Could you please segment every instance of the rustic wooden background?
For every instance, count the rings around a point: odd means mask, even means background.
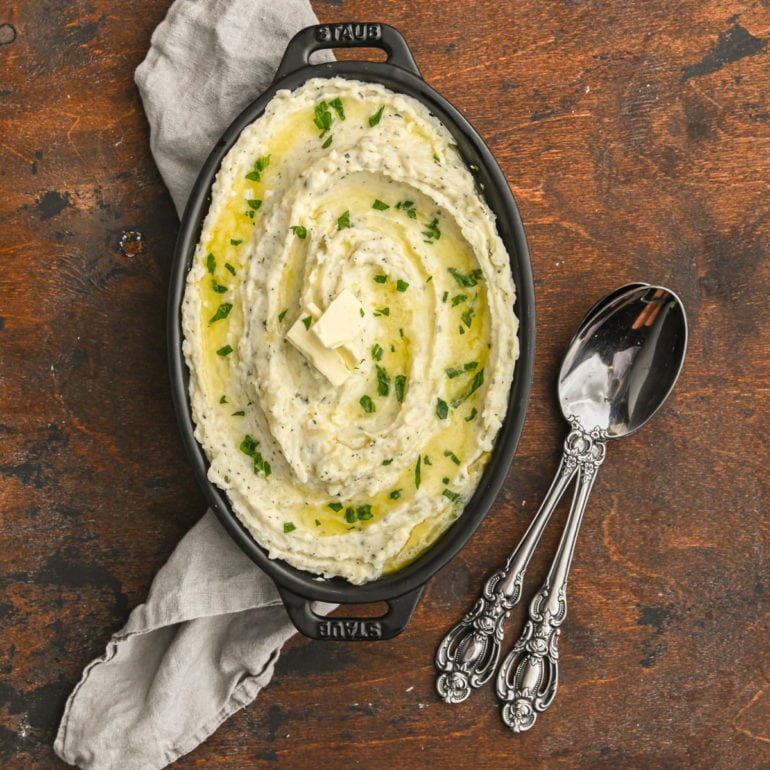
[[[272,768],[757,768],[770,766],[770,657],[768,653],[768,429],[770,240],[770,10],[767,0],[608,0],[604,2],[315,0],[321,21],[380,20],[404,30],[425,79],[467,115],[498,158],[520,206],[531,248],[538,304],[537,360],[528,420],[503,496],[471,542],[430,584],[406,633],[388,644],[314,643],[296,636],[287,646],[268,690],[175,767]],[[0,14],[0,767],[63,768],[50,749],[65,699],[87,664],[144,598],[154,574],[205,507],[177,438],[167,380],[164,307],[177,219],[149,152],[148,129],[132,76],[169,4],[162,0],[9,0]],[[556,703],[528,735],[515,736],[504,729],[490,688],[451,708],[435,697],[433,649],[523,532],[554,472],[565,430],[554,399],[554,378],[563,349],[583,311],[604,292],[632,279],[665,283],[680,293],[690,313],[689,355],[674,396],[644,432],[611,446],[588,508],[570,584],[570,612],[561,641],[562,679]],[[542,578],[559,532],[552,526],[529,575],[533,585]]]

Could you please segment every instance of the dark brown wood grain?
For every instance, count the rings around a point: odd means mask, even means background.
[[[770,240],[770,12],[764,0],[734,3],[687,0],[571,2],[315,0],[321,21],[378,20],[403,29],[425,79],[464,113],[494,151],[518,201],[529,240],[536,283],[538,344],[531,403],[518,454],[500,499],[469,545],[431,581],[408,629],[391,643],[316,643],[297,636],[287,645],[269,688],[175,767],[549,768],[757,768],[770,766],[770,660],[768,640],[768,435]],[[62,768],[51,747],[65,699],[87,664],[144,598],[153,576],[205,507],[176,432],[166,369],[165,302],[177,218],[150,155],[148,129],[132,77],[169,2],[96,0],[10,0],[0,13],[0,767]],[[570,609],[560,644],[562,675],[556,703],[529,734],[515,737],[504,728],[490,687],[451,708],[434,695],[433,650],[523,532],[548,485],[565,431],[554,398],[554,374],[571,331],[589,305],[605,292],[632,279],[664,283],[682,295],[691,322],[688,357],[676,391],[653,422],[633,438],[611,444],[587,511],[569,587]],[[543,577],[559,533],[551,525],[529,575],[533,587]],[[519,606],[511,618],[511,633],[523,614]]]

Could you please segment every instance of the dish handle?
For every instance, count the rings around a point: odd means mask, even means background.
[[[289,616],[296,628],[305,635],[313,639],[347,641],[375,641],[389,639],[401,633],[408,623],[420,599],[424,586],[419,587],[401,596],[385,600],[389,609],[384,615],[373,617],[329,617],[317,614],[312,607],[313,601],[294,593],[283,587],[278,588]]]
[[[388,25],[377,23],[339,23],[307,27],[296,34],[289,42],[275,76],[276,81],[297,70],[310,64],[309,57],[315,51],[337,48],[374,48],[384,50],[388,55],[387,63],[400,67],[420,77],[421,75],[405,39],[398,30]]]

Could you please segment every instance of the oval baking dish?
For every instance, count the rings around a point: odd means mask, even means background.
[[[211,507],[235,542],[275,581],[293,623],[304,635],[320,639],[370,640],[391,638],[405,629],[426,582],[464,546],[491,507],[510,467],[523,425],[529,395],[534,353],[534,293],[527,244],[518,211],[506,180],[491,153],[467,120],[423,80],[403,36],[391,26],[373,23],[310,26],[291,39],[271,87],[240,114],[219,140],[203,167],[193,189],[181,223],[170,280],[168,332],[172,393],[182,437],[196,476]],[[245,127],[258,118],[279,89],[295,90],[312,77],[342,77],[376,83],[419,100],[444,124],[455,140],[463,160],[473,172],[483,196],[496,217],[499,234],[508,251],[516,290],[515,311],[519,321],[519,351],[505,419],[479,484],[459,518],[426,551],[409,565],[363,585],[355,585],[341,578],[323,579],[269,556],[236,517],[225,494],[207,479],[208,460],[195,438],[189,398],[189,375],[182,349],[181,309],[186,278],[210,203],[211,188],[222,161]],[[381,618],[325,617],[314,612],[312,601],[346,604],[387,603],[389,609]],[[350,61],[310,64],[311,53],[325,48],[380,48],[388,54],[386,62]]]

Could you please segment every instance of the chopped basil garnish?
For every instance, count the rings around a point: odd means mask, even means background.
[[[374,314],[375,317],[383,316],[387,316],[386,317],[390,315],[390,308],[388,307],[384,307],[375,311]]]
[[[240,239],[232,239],[232,237],[230,240],[230,244],[234,246],[236,246],[240,245],[243,241]]]
[[[216,269],[216,260],[213,253],[209,253],[206,258],[206,264],[208,272],[213,274]]]
[[[425,242],[432,243],[441,238],[441,232],[438,225],[438,218],[434,217],[426,229],[422,233],[425,238]]]
[[[243,410],[240,410],[233,412],[231,416],[245,416],[245,411]]]
[[[397,202],[396,207],[397,209],[405,211],[410,218],[416,219],[417,213],[414,201],[408,200]]]
[[[345,120],[345,116],[344,107],[341,99],[338,97],[329,102],[329,106],[332,107],[340,120]]]
[[[448,489],[444,489],[442,494],[454,503],[459,503],[461,500],[461,495]]]
[[[429,456],[427,455],[425,455],[423,459],[424,464],[430,466],[432,465],[432,463]]]
[[[372,413],[376,411],[376,408],[370,396],[365,395],[360,398],[359,402],[362,407],[366,413]]]
[[[448,414],[448,406],[445,400],[438,398],[436,406],[436,415],[442,420],[447,418]]]
[[[304,226],[300,225],[295,225],[290,227],[292,231],[297,237],[301,239],[305,239],[307,235],[307,230]]]
[[[389,465],[393,462],[393,458],[388,458],[382,461],[382,465],[385,466]]]
[[[335,512],[339,512],[342,510],[343,506],[340,502],[334,502],[329,504],[328,503],[328,507]]]
[[[394,382],[394,386],[396,398],[399,403],[403,402],[406,380],[406,376],[402,374],[396,376]]]
[[[368,118],[368,122],[369,126],[373,127],[380,123],[383,113],[384,109],[384,105],[379,108],[379,110]]]
[[[377,385],[379,396],[388,396],[390,391],[390,377],[385,369],[379,365],[376,365]]]
[[[222,294],[227,292],[228,288],[227,286],[219,284],[215,278],[212,278],[212,288],[214,292]]]
[[[307,316],[302,319],[302,321],[306,329],[310,329],[309,328],[312,323],[312,318],[311,316]]]
[[[220,404],[224,404],[228,403],[228,401],[226,395],[223,394],[220,399],[219,402]]]
[[[415,467],[414,475],[415,487],[419,489],[421,482],[421,467],[422,457],[418,456]]]
[[[470,329],[472,321],[475,315],[475,309],[471,306],[462,313],[461,318],[466,327]]]
[[[371,519],[373,516],[370,503],[356,507],[356,516],[359,521],[363,521]]]
[[[278,317],[278,321],[281,322],[285,317],[288,311],[288,309],[284,309],[279,313]]]
[[[445,303],[446,303],[449,293],[448,291],[444,291],[442,297],[442,302]]]
[[[451,266],[448,270],[460,287],[466,288],[475,287],[482,278],[483,274],[482,269],[475,269],[466,274],[452,267]]]
[[[226,262],[225,265],[225,269],[233,275],[237,274],[236,273],[236,270],[234,266],[228,262]]]
[[[227,356],[233,352],[233,348],[229,344],[222,347],[216,351],[216,355],[223,357]]]
[[[387,275],[381,274],[379,274],[374,276],[374,280],[376,283],[383,284],[387,281]]]
[[[247,199],[247,203],[250,209],[257,211],[261,206],[263,202],[259,199]]]
[[[477,407],[474,407],[469,414],[465,419],[465,421],[471,421],[477,416],[478,412],[476,408]]]
[[[253,468],[256,475],[262,473],[267,478],[271,473],[271,465],[264,459],[259,451],[259,442],[250,435],[246,435],[240,445],[240,451],[250,457],[253,461]]]
[[[484,381],[484,369],[480,369],[474,376],[468,389],[462,394],[451,402],[452,407],[456,408],[469,398],[474,392],[480,388]]]
[[[372,356],[374,360],[378,361],[382,359],[383,352],[383,348],[379,344],[375,344],[371,350]]]
[[[392,499],[395,500],[400,498],[402,489],[398,489],[392,491],[389,496],[391,500]]]
[[[454,307],[463,302],[467,300],[467,294],[459,294],[452,297],[451,303],[453,307]]]
[[[390,208],[390,206],[384,202],[379,199],[375,199],[374,203],[372,204],[372,208],[377,210],[384,211]]]
[[[327,149],[332,143],[333,138],[331,135],[323,142],[322,146],[321,144],[322,149]]]
[[[348,523],[354,523],[356,520],[356,513],[354,507],[347,507],[345,513],[345,518]]]
[[[284,522],[283,527],[283,532],[285,533],[289,533],[295,530],[296,526],[291,522]]]
[[[401,292],[405,292],[408,288],[409,287],[409,283],[401,279],[397,280],[396,288],[397,286],[397,291]]]
[[[324,136],[331,128],[333,118],[326,101],[322,101],[315,107],[314,114],[314,122],[321,132],[320,136]]]
[[[214,314],[209,321],[209,323],[213,323],[219,320],[226,319],[233,307],[232,303],[221,303]]]
[[[349,210],[347,210],[337,219],[337,226],[338,230],[340,230],[352,227],[349,216],[350,214]]]
[[[444,452],[444,456],[449,458],[454,464],[459,465],[460,465],[460,461],[458,457],[450,450],[445,450]]]
[[[261,177],[261,172],[269,165],[270,159],[269,155],[257,159],[257,160],[254,164],[252,171],[246,175],[246,178],[252,181],[260,181]]]

